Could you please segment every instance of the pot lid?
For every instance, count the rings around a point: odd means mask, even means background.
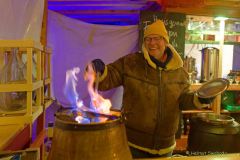
[[[220,94],[226,90],[229,86],[229,81],[227,79],[221,78],[218,78],[208,81],[201,86],[196,92],[196,95],[201,98],[212,98]]]
[[[234,120],[235,119],[230,116],[224,115],[220,115],[213,113],[199,113],[195,116],[199,118],[203,121],[208,122],[206,123],[217,124],[215,125],[220,124],[231,124]]]

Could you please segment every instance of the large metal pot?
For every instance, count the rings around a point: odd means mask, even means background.
[[[219,58],[219,49],[212,47],[206,47],[201,50],[202,57],[201,72],[201,80],[199,81],[203,82],[216,78],[218,78]]]
[[[78,111],[74,110],[66,110],[61,112],[56,113],[55,118],[55,125],[54,129],[52,145],[48,158],[48,160],[131,160],[132,158],[128,145],[125,131],[125,127],[120,117],[100,114],[96,115],[90,112],[83,112],[80,114],[88,117],[90,121],[87,123],[79,123],[74,120],[79,113]]]
[[[212,154],[217,153],[239,153],[240,151],[240,126],[232,117],[225,115],[219,115],[212,113],[201,113],[191,118],[190,123],[190,129],[188,139],[188,151],[194,153]]]

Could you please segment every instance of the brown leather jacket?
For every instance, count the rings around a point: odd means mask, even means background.
[[[143,48],[143,53],[129,54],[106,66],[104,73],[101,77],[101,81],[99,85],[99,90],[107,90],[121,85],[124,87],[123,100],[123,109],[126,116],[126,128],[128,140],[131,143],[146,148],[157,150],[169,147],[175,144],[175,139],[174,135],[177,130],[179,119],[179,112],[183,109],[190,109],[195,108],[193,100],[194,94],[189,91],[189,86],[188,75],[182,67],[182,61],[180,57],[173,47],[169,45],[169,47],[173,53],[173,57],[168,64],[166,69],[157,68],[155,64],[151,60],[145,48]]]

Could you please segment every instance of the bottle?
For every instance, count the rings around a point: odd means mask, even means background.
[[[24,83],[26,80],[24,76],[24,72],[26,72],[26,68],[20,57],[18,48],[12,48],[11,52],[5,52],[5,64],[3,68],[0,72],[0,83],[3,84],[15,84]],[[26,92],[0,92],[0,109],[6,111],[14,111],[18,110],[23,109],[26,107]]]

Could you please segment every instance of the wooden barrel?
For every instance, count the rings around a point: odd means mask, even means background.
[[[61,114],[56,114],[55,119],[55,125],[54,129],[52,145],[48,158],[48,160],[128,160],[132,159],[130,151],[128,145],[125,131],[125,127],[121,119],[116,116],[108,117],[108,120],[104,122],[93,122],[85,124],[78,123],[68,116]]]

